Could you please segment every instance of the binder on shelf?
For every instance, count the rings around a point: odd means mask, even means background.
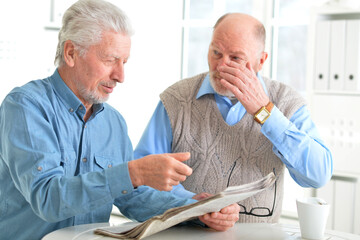
[[[314,88],[317,90],[327,90],[329,87],[329,81],[330,47],[330,31],[331,21],[327,20],[325,21],[318,21],[316,24],[315,48],[315,65]]]
[[[346,20],[346,33],[345,64],[345,71],[344,86],[344,90],[351,91],[360,91],[360,82],[359,78],[360,72],[360,20]]]
[[[346,20],[331,20],[330,39],[330,84],[329,86],[331,90],[340,91],[344,91],[345,63],[345,48]]]

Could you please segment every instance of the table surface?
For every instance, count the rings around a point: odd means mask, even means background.
[[[143,239],[150,240],[169,240],[181,240],[185,239],[189,240],[193,239],[200,240],[237,240],[241,239],[252,240],[301,240],[300,230],[298,226],[292,225],[277,224],[257,223],[248,223],[244,224],[238,223],[232,228],[225,232],[217,232],[211,229],[194,226],[176,226],[155,234]],[[93,231],[98,228],[103,227],[109,227],[110,223],[100,223],[96,224],[88,224],[75,226],[57,230],[46,235],[42,240],[50,240],[71,239],[75,240],[116,239],[93,234]],[[356,235],[338,231],[326,230],[324,240],[360,240],[360,235]],[[128,226],[135,223],[124,223],[120,225]]]

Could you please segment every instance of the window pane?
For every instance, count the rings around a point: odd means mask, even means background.
[[[212,27],[204,28],[199,28],[201,27],[195,28],[189,28],[189,33],[188,64],[187,62],[188,70],[188,75],[183,77],[189,77],[203,72],[208,71],[207,57],[208,49],[211,39],[212,31]]]
[[[306,21],[307,22],[309,18],[310,8],[314,3],[314,0],[300,0],[302,1],[296,0],[279,0],[279,6],[280,18],[281,20],[294,19],[302,19]]]
[[[253,0],[241,0],[243,1],[235,0],[227,0],[226,3],[226,12],[239,12],[249,14],[251,15],[252,14],[253,6]]]
[[[281,27],[279,28],[277,70],[277,76],[278,80],[287,84],[291,86],[300,92],[304,92],[306,88],[306,64],[307,30],[307,26],[292,26],[290,27]]]
[[[213,8],[213,1],[211,0],[190,0],[190,19],[200,19],[209,18],[212,16]]]

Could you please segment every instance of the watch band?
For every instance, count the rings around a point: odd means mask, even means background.
[[[269,102],[265,107],[268,111],[270,114],[272,110],[274,106],[274,105],[270,100]]]

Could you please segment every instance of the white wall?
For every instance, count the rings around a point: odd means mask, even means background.
[[[50,53],[55,51],[55,46],[47,38],[50,34],[45,34],[44,28],[47,17],[46,10],[47,5],[38,1],[27,1],[2,1],[0,4],[0,100],[2,100],[9,91],[15,86],[21,85],[31,79],[40,77],[44,77],[48,69],[49,64],[43,64]],[[34,11],[29,11],[29,9],[36,9],[36,15]],[[51,65],[51,58],[49,62]]]
[[[182,15],[182,0],[154,0],[150,1],[144,0],[129,1],[123,0],[112,0],[112,2],[124,10],[131,19],[135,32],[132,42],[131,56],[125,68],[125,82],[118,85],[110,98],[109,103],[117,109],[125,118],[128,124],[130,137],[135,147],[159,99],[159,94],[168,86],[180,79],[181,63],[181,47],[182,31],[181,27]],[[53,73],[54,69],[53,62],[57,41],[57,30],[45,30],[45,26],[49,26],[50,16],[50,1],[32,1],[21,0],[17,1],[0,1],[0,102],[14,86],[20,86],[33,79],[45,78]],[[59,13],[62,7],[68,7],[75,0],[55,0],[55,20],[59,19]]]
[[[109,101],[109,103],[116,107],[123,115],[127,121],[129,129],[129,134],[135,147],[159,100],[159,94],[169,86],[180,79],[181,73],[181,47],[182,31],[181,27],[182,15],[182,0],[157,0],[153,1],[141,0],[134,1],[116,0],[112,0],[120,6],[124,3],[123,8],[127,13],[131,19],[136,32],[133,38],[131,56],[125,70],[125,84],[119,85]]]

